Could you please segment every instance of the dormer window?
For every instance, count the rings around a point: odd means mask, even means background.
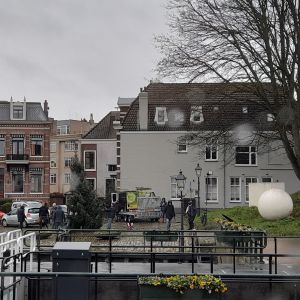
[[[177,144],[177,152],[180,153],[187,153],[187,143],[185,139],[178,139]]]
[[[204,121],[204,119],[202,111],[202,106],[193,106],[191,109],[191,114],[190,121],[194,123],[200,123]]]
[[[157,124],[161,124],[164,125],[168,120],[167,114],[166,107],[156,107],[155,119],[154,119]]]
[[[275,117],[274,116],[273,114],[269,113],[267,115],[267,121],[269,122],[273,122]]]
[[[242,110],[243,114],[247,114],[248,112],[248,107],[242,107]]]
[[[15,103],[11,101],[10,110],[10,114],[11,120],[25,120],[26,118],[26,102],[22,103],[21,102],[17,102]]]

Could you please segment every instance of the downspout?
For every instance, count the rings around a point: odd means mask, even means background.
[[[225,140],[222,142],[224,143],[223,146],[224,151],[223,152],[223,203],[224,201],[223,205],[223,208],[226,208],[226,155]]]

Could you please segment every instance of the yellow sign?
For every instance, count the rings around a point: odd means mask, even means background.
[[[127,192],[126,196],[127,204],[127,209],[137,209],[137,196],[135,192]]]

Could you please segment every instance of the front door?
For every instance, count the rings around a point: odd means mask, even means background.
[[[0,199],[3,198],[4,198],[4,168],[0,168]]]

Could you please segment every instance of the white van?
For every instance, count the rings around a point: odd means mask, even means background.
[[[11,206],[11,210],[21,207],[23,204],[24,206],[25,207],[40,208],[42,206],[41,202],[35,201],[17,201],[13,202]]]

